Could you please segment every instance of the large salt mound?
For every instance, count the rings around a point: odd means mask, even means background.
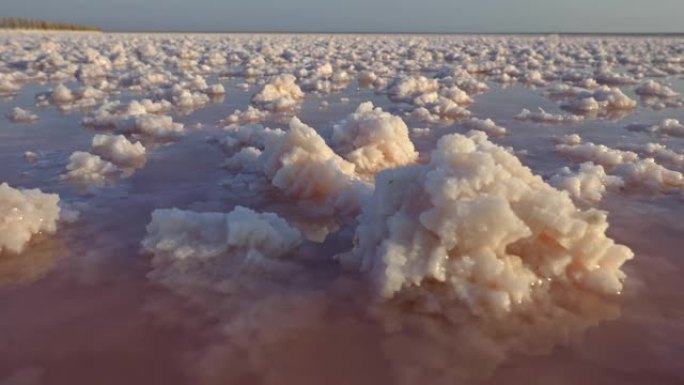
[[[364,183],[356,176],[355,165],[343,159],[332,151],[319,134],[312,128],[302,123],[296,116],[290,122],[290,129],[283,134],[267,136],[264,150],[260,157],[264,173],[271,181],[274,186],[280,189],[288,196],[294,198],[319,202],[322,209],[332,209],[345,211],[358,209],[362,199],[369,193],[370,187]]]
[[[55,194],[46,194],[37,189],[25,190],[15,189],[3,182],[0,186],[0,253],[6,251],[17,253],[21,253],[34,234],[46,233],[55,233],[60,212],[59,204],[59,196]]]
[[[345,120],[334,126],[331,142],[332,147],[346,159],[356,165],[356,170],[361,173],[372,174],[386,168],[406,165],[415,162],[418,155],[409,137],[408,128],[401,118],[384,111],[378,107],[374,108],[372,102],[366,102],[359,105],[356,111],[349,115]]]
[[[279,258],[294,249],[302,240],[301,234],[297,229],[290,227],[286,221],[273,213],[258,213],[246,208],[239,206],[229,213],[219,213],[215,212],[201,213],[176,209],[157,209],[152,214],[152,219],[147,228],[147,235],[142,244],[146,250],[155,254],[160,259],[154,262],[158,264],[162,262],[177,264],[180,268],[185,260],[206,260],[216,257],[239,258],[244,261],[254,258]]]
[[[455,134],[441,138],[428,165],[383,171],[377,176],[375,192],[370,203],[364,207],[357,233],[357,244],[351,255],[343,257],[360,264],[361,269],[369,274],[382,297],[391,298],[417,290],[431,292],[428,307],[444,312],[454,303],[463,303],[475,314],[482,316],[501,316],[517,310],[544,307],[551,309],[561,306],[563,292],[578,289],[601,295],[620,294],[625,275],[619,268],[633,256],[626,246],[618,245],[605,235],[607,227],[606,213],[592,209],[583,212],[574,205],[567,193],[556,190],[535,175],[507,150],[488,141],[484,133],[471,133],[467,136]]]
[[[283,74],[274,78],[264,86],[262,90],[253,96],[252,103],[264,110],[273,111],[286,111],[291,110],[297,105],[304,95],[300,88],[295,82],[296,78],[290,74]]]

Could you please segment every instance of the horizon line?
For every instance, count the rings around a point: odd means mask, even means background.
[[[231,31],[208,30],[204,31],[200,30],[112,30],[102,29],[102,33],[160,33],[217,34],[328,34],[351,35],[619,35],[623,36],[636,35],[640,36],[649,35],[684,35],[684,31],[678,32],[669,31],[655,32],[630,32],[622,31],[608,32],[586,31],[545,31],[513,32],[509,31],[485,32],[463,31],[454,32],[438,31],[422,31],[418,32],[412,31],[298,31],[276,30],[271,31],[253,30]]]

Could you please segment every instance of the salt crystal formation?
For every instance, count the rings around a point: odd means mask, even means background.
[[[608,295],[620,294],[625,275],[619,268],[633,256],[626,246],[617,245],[604,234],[608,226],[605,213],[591,209],[584,211],[578,209],[566,193],[554,189],[520,163],[518,159],[503,148],[493,144],[481,133],[472,133],[467,136],[455,134],[441,138],[428,165],[384,171],[376,177],[376,188],[371,203],[365,207],[357,233],[358,243],[350,258],[371,277],[381,297],[392,298],[419,286],[429,291],[433,282],[447,287],[443,295],[435,295],[432,300],[445,311],[454,301],[466,303],[475,314],[502,316],[521,309],[539,306],[559,307],[557,295],[566,287],[581,287],[588,291]]]

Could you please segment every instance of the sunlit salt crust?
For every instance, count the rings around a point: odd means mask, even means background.
[[[0,188],[0,254],[4,252],[21,253],[34,235],[43,233],[50,234],[56,232],[60,211],[58,195],[44,193],[37,189],[24,190],[12,188],[6,183],[1,183]]]

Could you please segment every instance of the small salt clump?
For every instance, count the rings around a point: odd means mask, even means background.
[[[15,123],[30,123],[38,120],[38,116],[30,111],[17,107],[13,108],[11,113],[6,114],[7,119]]]
[[[23,190],[14,188],[3,182],[0,186],[0,253],[4,252],[19,253],[23,252],[26,246],[33,236],[41,233],[52,234],[57,230],[57,223],[60,214],[59,195],[44,193],[37,189]]]
[[[331,144],[346,159],[356,165],[356,171],[360,173],[375,173],[386,168],[405,165],[415,162],[418,155],[409,137],[408,128],[401,118],[384,111],[378,107],[374,107],[371,102],[366,102],[359,105],[356,111],[349,115],[345,120],[334,126]]]

